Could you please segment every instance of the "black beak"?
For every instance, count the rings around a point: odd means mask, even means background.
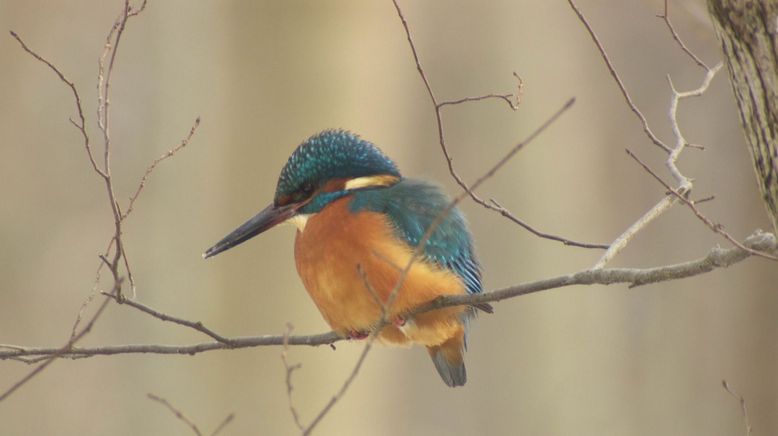
[[[238,245],[290,218],[297,214],[297,210],[303,205],[299,204],[291,204],[283,206],[278,206],[271,204],[232,232],[203,253],[203,257],[206,259]]]

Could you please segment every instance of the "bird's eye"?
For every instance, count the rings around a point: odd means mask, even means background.
[[[313,184],[309,182],[306,182],[301,186],[300,191],[304,194],[305,198],[309,196],[314,192],[315,188]]]

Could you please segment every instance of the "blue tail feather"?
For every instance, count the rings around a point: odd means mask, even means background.
[[[466,382],[467,378],[466,373],[466,368],[464,362],[461,358],[457,361],[451,361],[446,358],[444,351],[439,347],[428,347],[428,350],[436,369],[442,379],[447,386],[452,387],[463,386]]]

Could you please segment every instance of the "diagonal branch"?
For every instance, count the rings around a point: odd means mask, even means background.
[[[70,88],[74,97],[76,109],[78,114],[79,122],[74,122],[71,118],[71,123],[78,129],[82,136],[87,154],[94,171],[98,173],[101,177],[107,177],[106,173],[99,167],[92,152],[90,141],[86,128],[86,123],[80,96],[73,82],[67,79],[61,71],[57,67],[28,47],[16,32],[10,31],[11,36],[16,39],[24,50],[36,59],[49,67],[59,78],[63,82]]]
[[[195,435],[202,436],[202,433],[194,422],[190,419],[182,412],[174,406],[167,400],[163,398],[151,393],[147,393],[147,397],[152,400],[161,404],[167,408],[177,419],[181,421],[189,427]]]
[[[745,431],[745,436],[750,436],[752,433],[752,428],[750,423],[747,405],[744,397],[740,395],[730,388],[729,384],[726,380],[722,380],[722,386],[725,391],[739,402],[740,408],[744,423]]]
[[[706,73],[699,87],[690,91],[680,92],[675,88],[671,79],[667,76],[672,95],[668,112],[668,116],[675,139],[675,145],[671,148],[663,143],[659,144],[668,154],[665,164],[679,186],[675,190],[687,197],[693,188],[692,180],[681,173],[677,166],[677,162],[681,154],[689,144],[683,136],[677,117],[679,102],[684,99],[703,95],[709,87],[712,80],[724,64],[719,63],[711,69],[706,67]],[[630,241],[651,222],[660,216],[677,202],[677,198],[670,196],[665,196],[656,204],[633,223],[612,242],[605,252],[595,264],[593,268],[602,268],[627,246]],[[616,81],[632,111],[636,113],[643,123],[645,133],[654,143],[658,140],[650,129],[644,116],[632,101],[618,74],[612,65],[609,56],[602,45],[588,21],[577,6],[572,0],[567,1],[589,33],[612,75]],[[669,20],[667,2],[665,2],[665,9],[663,17],[675,39],[683,50],[695,60],[700,61],[686,47],[676,32]]]
[[[498,98],[507,101],[513,110],[517,109],[523,92],[523,80],[514,71],[514,75],[519,81],[515,105],[510,99],[511,94],[499,95],[494,94],[478,97],[468,97],[457,100],[439,102],[434,93],[429,80],[422,66],[407,22],[397,0],[392,0],[405,32],[408,43],[412,53],[417,70],[424,84],[434,109],[434,113],[436,122],[439,144],[446,160],[450,174],[455,181],[476,203],[509,219],[539,237],[561,242],[569,246],[605,249],[608,245],[577,242],[569,239],[551,235],[536,230],[528,224],[516,217],[504,208],[486,201],[476,194],[473,191],[457,172],[453,163],[453,158],[449,152],[444,133],[442,117],[442,110],[444,106],[483,100],[487,98]]]
[[[714,232],[719,234],[737,247],[752,254],[772,260],[778,260],[778,258],[762,251],[753,249],[746,246],[738,241],[726,232],[721,224],[715,223],[705,216],[701,212],[692,201],[688,199],[687,191],[683,191],[674,189],[665,182],[649,167],[630,151],[627,148],[626,153],[635,160],[656,180],[666,189],[672,194],[674,198],[682,202],[690,208],[696,216]]]
[[[612,64],[610,58],[592,27],[579,8],[573,0],[566,0],[584,26],[595,44],[610,74],[618,86],[627,104],[642,124],[643,130],[653,143],[669,154],[672,150],[656,136],[651,129],[646,118],[633,101],[622,80]]]
[[[230,339],[218,334],[210,329],[204,326],[202,322],[198,321],[191,321],[169,315],[151,308],[139,302],[121,298],[115,295],[103,292],[101,294],[114,300],[120,304],[125,304],[162,321],[169,322],[188,327],[204,334],[218,341],[228,345],[231,343]]]
[[[148,179],[159,164],[163,161],[173,156],[182,149],[187,146],[200,124],[200,117],[198,116],[195,120],[186,137],[176,146],[166,152],[151,163],[145,171],[140,181],[136,190],[130,198],[128,206],[121,217],[122,220],[126,219],[133,210],[136,201],[143,190]]]
[[[670,31],[673,38],[684,52],[698,65],[707,71],[710,70],[710,67],[689,49],[680,37],[674,27],[670,20],[669,13],[669,0],[664,0],[664,10],[662,14],[657,15],[657,17],[662,19],[665,23]]]

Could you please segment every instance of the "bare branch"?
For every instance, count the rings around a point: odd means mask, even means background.
[[[27,46],[15,32],[10,33],[20,44],[24,50],[36,59],[44,63],[57,74],[61,81],[67,84],[73,93],[80,122],[70,121],[81,131],[88,156],[94,170],[105,182],[109,201],[114,217],[115,231],[107,250],[100,258],[109,268],[113,277],[113,285],[109,294],[116,298],[123,299],[121,291],[123,280],[119,272],[120,260],[124,262],[133,291],[134,287],[133,279],[122,241],[121,218],[122,214],[115,196],[111,177],[110,158],[110,137],[108,133],[108,89],[118,42],[128,18],[136,15],[144,9],[146,4],[145,0],[137,11],[133,11],[127,0],[125,0],[123,11],[109,32],[103,55],[100,59],[100,72],[98,76],[98,124],[104,134],[104,167],[100,168],[93,155],[86,130],[86,123],[79,94],[74,84],[66,78],[62,72],[50,62],[31,50]],[[67,353],[82,338],[89,333],[112,299],[106,297],[84,327],[77,331],[82,319],[83,312],[93,297],[89,296],[81,307],[66,344],[46,355],[44,359],[33,359],[42,362],[0,395],[0,402],[7,398],[13,393],[50,365],[53,361]],[[103,77],[105,55],[109,52],[112,53],[107,75]],[[95,291],[99,281],[102,264],[97,269],[95,285]],[[112,248],[114,250],[112,260],[107,260]],[[115,34],[116,38],[111,45],[111,39]]]
[[[656,136],[650,128],[647,120],[643,114],[634,103],[619,75],[612,64],[608,55],[602,44],[591,26],[581,11],[573,0],[567,0],[570,6],[573,10],[586,29],[597,48],[611,75],[617,84],[627,104],[635,115],[636,115],[642,124],[644,131],[651,141],[666,152],[670,153],[671,149]]]
[[[671,187],[659,177],[656,173],[629,150],[627,148],[626,153],[640,164],[640,165],[676,198],[688,206],[700,220],[708,226],[712,231],[721,235],[734,245],[740,249],[748,252],[751,254],[773,260],[778,260],[778,258],[765,252],[759,250],[755,250],[746,246],[735,239],[724,230],[722,224],[715,223],[702,214],[693,202],[687,199],[688,191],[677,190]]]
[[[10,31],[11,36],[16,39],[25,51],[39,61],[43,63],[56,73],[60,80],[66,84],[72,90],[79,119],[78,124],[70,118],[70,122],[79,130],[82,135],[86,151],[91,164],[94,170],[102,177],[106,177],[105,172],[98,166],[91,149],[89,137],[86,128],[86,124],[80,96],[73,82],[67,79],[61,71],[54,65],[28,47],[18,35],[15,31]]]
[[[491,99],[504,100],[512,110],[517,110],[520,104],[523,93],[524,85],[523,79],[515,72],[513,74],[518,81],[517,90],[516,94],[489,94],[471,97],[466,97],[455,100],[449,100],[440,102],[437,106],[439,108],[449,105],[455,105]]]
[[[374,342],[380,329],[380,328],[371,334],[367,340],[362,352],[350,374],[346,379],[340,388],[330,399],[325,406],[302,433],[305,436],[310,435],[314,429],[329,412],[332,408],[344,395],[358,374],[368,354],[372,348]]]
[[[169,315],[151,308],[139,302],[126,299],[121,299],[115,295],[101,292],[101,294],[113,299],[118,303],[123,305],[127,305],[163,321],[170,322],[191,328],[227,345],[231,344],[230,339],[218,334],[206,327],[199,321],[191,321]]]
[[[234,418],[234,413],[230,413],[214,430],[210,435],[211,436],[216,436],[230,423],[231,423]]]
[[[722,68],[723,63],[719,62],[716,66],[707,70],[701,85],[697,88],[691,91],[681,92],[677,91],[669,75],[667,77],[668,82],[672,91],[672,97],[668,115],[673,132],[676,139],[676,143],[667,161],[668,168],[678,184],[680,188],[686,188],[686,190],[691,190],[691,182],[687,177],[683,176],[676,166],[677,160],[681,153],[688,144],[681,131],[677,118],[677,112],[679,103],[682,99],[700,96],[709,88],[711,82],[717,73]]]
[[[442,118],[442,108],[446,105],[451,105],[481,100],[491,96],[477,97],[469,97],[457,100],[439,103],[433,91],[428,78],[422,66],[407,22],[397,0],[392,0],[405,32],[415,63],[418,72],[424,84],[433,106],[438,134],[439,144],[446,160],[450,174],[457,184],[477,203],[485,208],[496,212],[540,237],[562,242],[566,245],[587,248],[608,248],[604,245],[576,242],[568,239],[554,236],[536,230],[509,213],[506,209],[492,205],[475,194],[456,171],[445,139]],[[520,102],[523,91],[523,81],[519,75],[513,72],[519,83],[516,98],[516,108]],[[511,108],[515,108],[509,98],[507,98]]]
[[[563,243],[564,245],[573,246],[584,248],[601,249],[607,249],[611,246],[607,244],[598,244],[578,242],[574,241],[558,236],[542,232],[535,229],[514,215],[497,201],[497,200],[493,198],[489,200],[494,207],[495,210],[508,219],[521,226],[533,234],[542,238],[559,241]]]
[[[167,400],[151,393],[147,393],[147,397],[152,400],[158,402],[163,405],[178,419],[187,425],[197,436],[202,436],[202,434],[198,427],[185,415],[178,409],[176,408]]]
[[[166,399],[151,393],[147,393],[148,398],[161,404],[167,408],[175,417],[189,427],[195,435],[202,436],[202,433],[198,426],[179,409],[174,406]],[[214,430],[209,436],[217,436],[234,418],[234,414],[230,413]]]
[[[736,264],[753,255],[752,251],[778,254],[778,242],[773,234],[757,231],[742,242],[745,249],[737,247],[726,249],[716,247],[710,250],[706,256],[687,262],[650,268],[594,268],[533,282],[524,283],[480,294],[448,296],[442,297],[414,310],[409,316],[428,311],[448,307],[500,301],[538,292],[577,285],[602,285],[625,284],[634,287],[696,276]],[[21,357],[57,355],[61,357],[74,359],[101,355],[138,354],[142,353],[192,355],[208,351],[278,345],[283,345],[285,340],[291,345],[315,346],[331,344],[346,339],[333,332],[304,336],[275,336],[241,337],[229,339],[229,345],[222,342],[211,342],[192,345],[166,345],[146,344],[109,346],[86,348],[73,347],[65,351],[58,348],[37,348],[3,344],[0,351],[0,361]]]
[[[684,52],[698,65],[706,70],[706,71],[711,69],[697,56],[687,47],[678,34],[675,29],[670,20],[669,13],[669,0],[664,0],[664,10],[662,14],[657,15],[657,17],[662,19],[666,24],[673,38]]]
[[[672,94],[668,115],[672,130],[676,140],[673,148],[668,150],[669,154],[666,160],[666,165],[678,185],[676,191],[686,196],[690,193],[693,187],[691,179],[683,175],[676,165],[680,155],[689,144],[683,136],[677,117],[678,107],[681,100],[687,98],[701,96],[709,87],[711,82],[723,64],[719,63],[713,69],[706,69],[706,73],[699,87],[690,91],[680,92],[676,90],[668,75],[668,80]],[[624,249],[635,236],[651,222],[661,215],[677,202],[677,198],[667,196],[662,199],[629,227],[618,237],[613,241],[608,249],[595,264],[594,268],[602,268]],[[592,32],[592,36],[610,68],[612,68],[607,60],[607,55],[583,16],[571,1],[571,4],[588,30]]]
[[[725,390],[734,398],[739,401],[740,406],[745,428],[745,436],[750,436],[752,433],[752,429],[749,418],[747,406],[744,397],[738,394],[733,390],[731,389],[726,380],[722,380],[722,385]]]
[[[302,367],[302,363],[297,363],[293,365],[289,364],[287,359],[288,355],[289,344],[288,340],[290,335],[293,330],[293,326],[291,323],[287,323],[287,329],[283,337],[283,348],[281,354],[281,359],[286,371],[286,375],[285,379],[287,390],[288,407],[296,425],[300,431],[304,431],[305,429],[300,420],[299,414],[294,406],[292,395],[293,390],[292,375],[294,372]]]
[[[157,166],[163,161],[171,157],[188,145],[189,142],[195,133],[200,124],[200,117],[198,116],[195,121],[186,137],[179,144],[162,155],[153,161],[147,168],[139,183],[135,193],[130,197],[128,207],[122,216],[122,220],[126,219],[128,215],[132,212],[135,202],[143,190],[148,179]]]
[[[45,369],[59,357],[67,357],[68,353],[73,350],[75,344],[91,330],[97,320],[107,307],[110,300],[106,297],[90,320],[78,334],[72,335],[65,345],[59,348],[50,350],[45,355],[45,360],[26,375],[0,394],[0,403],[29,381]]]

